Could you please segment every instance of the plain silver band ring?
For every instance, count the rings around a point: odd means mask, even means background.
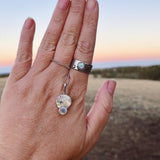
[[[73,59],[71,64],[71,68],[76,70],[79,71],[89,74],[91,72],[92,66],[91,64],[86,63],[79,60],[77,60]]]
[[[59,65],[60,65],[68,69],[69,71],[70,67],[69,66],[57,61],[53,59],[52,58],[52,62],[54,62]]]

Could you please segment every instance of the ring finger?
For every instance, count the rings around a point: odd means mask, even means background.
[[[94,49],[95,45],[96,35],[98,20],[99,9],[98,4],[96,0],[88,0],[86,6],[84,18],[83,23],[83,25],[78,43],[77,48],[74,55],[74,59],[90,64],[92,63]],[[70,71],[70,84],[74,86],[69,86],[73,89],[70,89],[73,93],[74,94],[72,95],[77,97],[74,93],[78,93],[76,91],[81,92],[78,94],[85,93],[87,86],[88,74],[72,69]],[[75,83],[79,85],[78,86],[76,85],[75,84]]]

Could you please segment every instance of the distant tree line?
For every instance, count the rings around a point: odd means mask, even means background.
[[[99,76],[99,75],[104,78],[121,78],[138,79],[143,79],[156,80],[160,80],[160,65],[155,65],[157,66],[143,67],[122,67],[114,68],[102,69],[98,69],[92,70],[91,74],[95,77],[95,78]],[[0,77],[8,77],[9,74],[1,74]]]
[[[139,79],[143,79],[156,80],[160,80],[160,65],[155,65],[157,66],[143,67],[120,67],[116,68],[102,69],[96,69],[91,72],[91,73],[94,77],[98,77],[96,76],[101,75],[101,77],[108,78],[122,78]]]
[[[0,74],[0,78],[7,77],[10,75],[8,73],[4,74],[6,73],[2,74]]]

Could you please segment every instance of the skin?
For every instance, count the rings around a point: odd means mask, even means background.
[[[70,65],[72,59],[74,58],[88,63],[92,62],[93,55],[96,37],[96,33],[98,20],[98,4],[96,0],[88,0],[87,2],[84,0],[59,0],[56,7],[48,27],[38,50],[37,56],[32,65],[32,45],[35,29],[35,23],[33,19],[29,18],[25,21],[21,35],[16,60],[6,85],[1,99],[0,112],[0,160],[57,160],[80,160],[90,151],[97,141],[109,118],[113,105],[113,96],[116,85],[116,82],[111,80],[106,81],[99,90],[95,99],[95,101],[89,113],[86,115],[84,102],[87,88],[88,75],[84,73],[71,69],[69,70],[70,78],[69,84],[67,87],[67,94],[72,98],[72,104],[68,111],[67,115],[63,116],[58,113],[58,109],[55,102],[57,98],[62,92],[63,79],[68,71],[66,68],[51,61],[54,57],[55,60],[67,65]]]

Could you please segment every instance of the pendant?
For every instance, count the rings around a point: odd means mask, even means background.
[[[63,94],[59,96],[58,96],[56,100],[57,107],[59,108],[59,112],[62,116],[63,115],[67,114],[67,110],[71,105],[72,102],[70,97],[68,95],[64,94]]]

